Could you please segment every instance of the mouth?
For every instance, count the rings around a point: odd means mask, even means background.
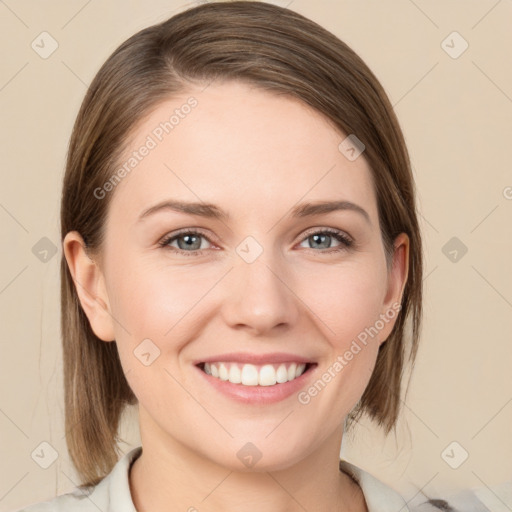
[[[256,364],[222,361],[216,361],[214,362],[202,362],[196,365],[200,369],[206,374],[218,380],[241,386],[254,387],[254,386],[269,387],[281,385],[296,380],[316,366],[316,363],[308,362],[292,362],[274,363]]]

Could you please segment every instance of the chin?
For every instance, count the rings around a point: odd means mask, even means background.
[[[285,470],[293,466],[313,452],[315,448],[314,444],[306,445],[306,441],[303,437],[299,444],[289,439],[285,442],[286,436],[281,436],[271,441],[263,436],[261,438],[251,435],[246,442],[239,439],[232,439],[222,447],[222,451],[217,451],[206,455],[213,462],[235,472],[249,473],[272,472]]]

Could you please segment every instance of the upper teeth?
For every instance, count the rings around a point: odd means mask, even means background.
[[[222,362],[204,363],[204,370],[207,374],[235,384],[240,384],[248,386],[271,386],[277,383],[284,383],[293,380],[303,374],[305,370],[306,364],[302,363],[285,363],[277,365],[268,364],[262,365],[245,364],[241,365],[236,363]]]

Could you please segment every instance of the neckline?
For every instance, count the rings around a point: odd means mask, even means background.
[[[409,510],[405,501],[397,492],[369,473],[357,466],[347,461],[339,458],[339,471],[347,475],[358,485],[362,492],[366,507],[368,512],[394,512],[397,510],[408,512]],[[120,467],[118,473],[124,473],[124,479],[127,492],[132,505],[132,511],[136,512],[131,494],[130,483],[130,471],[135,461],[139,458],[142,453],[142,446],[138,446],[125,454],[118,464]],[[116,488],[116,493],[120,490]]]

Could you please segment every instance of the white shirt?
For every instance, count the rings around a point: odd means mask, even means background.
[[[434,498],[432,502],[427,502],[424,498],[422,503],[417,508],[413,507],[414,512],[439,512],[444,510],[456,512],[510,512],[512,509],[512,480],[492,487],[482,487],[474,489],[466,489],[450,495],[439,498]]]
[[[37,503],[21,509],[15,512],[99,512],[136,512],[131,496],[129,482],[129,474],[130,466],[142,452],[142,447],[137,447],[126,454],[120,459],[109,474],[98,484],[83,491],[78,488],[69,493],[58,496],[48,501]],[[361,488],[365,498],[369,512],[409,512],[403,498],[389,487],[365,471],[345,461],[340,461],[340,469],[354,477]]]

